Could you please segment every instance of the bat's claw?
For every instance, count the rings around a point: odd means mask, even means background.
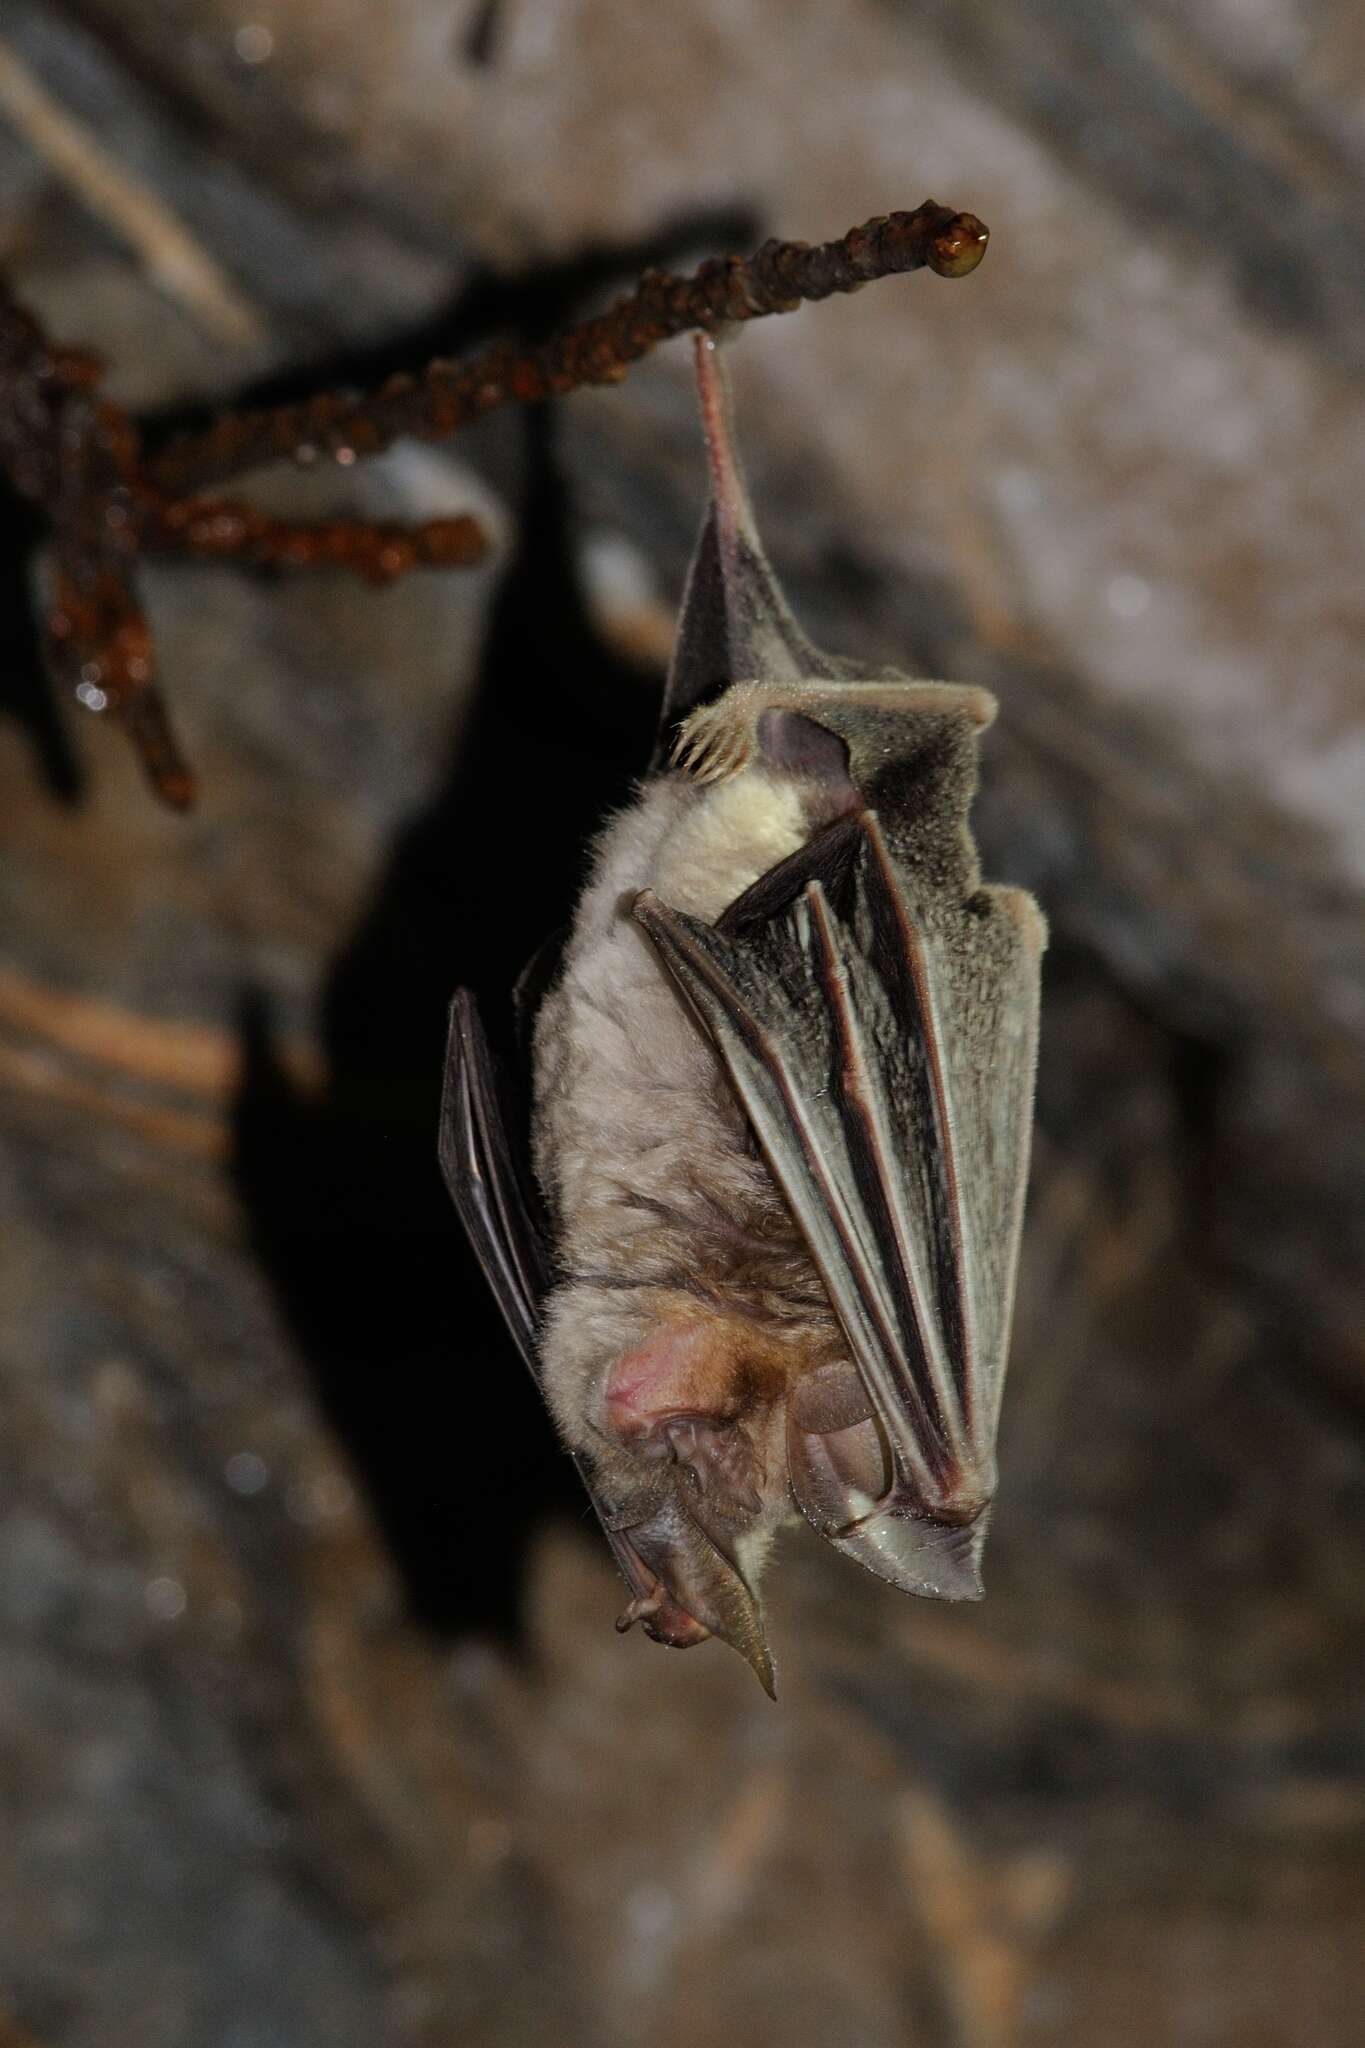
[[[646,1598],[634,1597],[617,1617],[615,1623],[616,1633],[625,1634],[638,1622],[646,1621],[658,1612],[663,1600],[662,1588],[657,1588]]]
[[[739,772],[747,765],[750,749],[750,739],[743,722],[727,712],[723,703],[701,707],[690,715],[681,726],[672,753],[672,762],[694,781],[704,786],[722,781]]]

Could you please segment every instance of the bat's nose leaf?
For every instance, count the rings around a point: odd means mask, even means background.
[[[793,1402],[788,1418],[787,1447],[792,1492],[801,1512],[823,1538],[870,1571],[903,1590],[933,1599],[970,1600],[982,1597],[980,1561],[989,1517],[985,1506],[972,1517],[936,1518],[889,1497],[885,1445],[873,1421],[865,1419],[821,1431],[801,1424],[815,1420],[839,1423],[854,1409],[852,1400],[841,1406],[841,1391],[835,1384],[813,1391],[809,1400]]]
[[[773,1668],[757,1601],[735,1561],[723,1553],[676,1498],[670,1498],[649,1520],[629,1528],[629,1542],[666,1591],[668,1607],[729,1644],[745,1658],[770,1696],[774,1696]],[[701,1640],[701,1635],[679,1634],[662,1639],[684,1643]],[[646,1628],[658,1634],[647,1617]]]

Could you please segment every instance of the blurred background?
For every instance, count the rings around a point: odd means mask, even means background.
[[[1365,443],[1365,21],[1346,0],[710,0],[662,9],[594,0],[5,0],[0,12],[0,261],[57,337],[104,353],[115,395],[164,425],[241,394],[360,380],[507,332],[540,336],[664,263],[792,234],[815,241],[928,195],[985,217],[993,242],[969,281],[906,278],[751,328],[730,352],[741,438],[769,548],[817,640],[998,692],[976,820],[989,874],[1034,888],[1050,916],[1037,1147],[984,1605],[957,1610],[904,1600],[794,1533],[766,1586],[779,1704],[720,1646],[678,1656],[611,1631],[620,1596],[604,1547],[459,1240],[434,1164],[444,1004],[460,980],[496,1001],[574,893],[585,836],[642,765],[704,481],[684,342],[602,391],[350,470],[253,479],[258,503],[408,517],[476,508],[498,537],[487,566],[392,588],[171,565],[145,577],[167,690],[205,791],[188,819],[153,805],[118,734],[46,693],[29,633],[33,532],[10,504],[0,554],[0,1205],[0,2042],[7,2048],[469,2048],[778,2041],[788,2048],[1354,2044],[1365,1990],[1365,1332],[1359,1283],[1365,1234],[1365,711],[1360,513]],[[108,167],[171,210],[211,268],[166,282],[109,211]],[[96,149],[77,192],[52,110]]]

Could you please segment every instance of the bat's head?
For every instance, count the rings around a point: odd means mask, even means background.
[[[682,1648],[716,1635],[742,1653],[770,1693],[773,1673],[757,1600],[757,1579],[775,1528],[792,1514],[784,1442],[784,1404],[796,1358],[778,1341],[740,1318],[684,1312],[661,1318],[615,1359],[602,1388],[599,1441],[608,1447],[599,1472],[614,1503],[610,1521],[619,1558],[636,1595],[618,1623],[624,1629],[638,1620],[655,1639]]]
[[[585,1476],[632,1597],[619,1626],[639,1622],[656,1641],[684,1648],[716,1635],[740,1652],[770,1693],[773,1677],[758,1601],[758,1580],[776,1529],[795,1518],[786,1446],[786,1407],[791,1387],[833,1340],[833,1322],[809,1296],[809,1273],[789,1242],[753,1238],[745,1255],[750,1284],[743,1307],[727,1307],[676,1281],[619,1288],[587,1279],[566,1282],[551,1297],[540,1341],[546,1378],[562,1433],[586,1467]],[[688,1239],[693,1255],[676,1266],[717,1279],[720,1247]],[[792,1272],[805,1271],[806,1293],[793,1299]]]
[[[989,1514],[989,1485],[952,1484],[937,1513],[900,1501],[888,1441],[857,1371],[811,1323],[798,1339],[773,1336],[745,1319],[685,1311],[661,1319],[615,1359],[600,1398],[599,1441],[610,1447],[602,1473],[617,1504],[610,1520],[619,1558],[636,1595],[618,1625],[640,1621],[656,1640],[684,1648],[716,1634],[741,1652],[770,1691],[772,1674],[757,1598],[758,1578],[775,1530],[798,1510],[835,1547],[878,1576],[915,1593],[954,1599],[980,1596],[979,1559]]]

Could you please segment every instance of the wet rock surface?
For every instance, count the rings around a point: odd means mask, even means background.
[[[677,1657],[610,1631],[619,1590],[456,1232],[433,1159],[445,1000],[458,980],[496,995],[568,907],[587,834],[640,766],[702,486],[684,347],[549,412],[341,473],[263,477],[254,495],[290,511],[485,512],[499,540],[486,567],[388,589],[166,566],[146,578],[166,686],[205,787],[188,820],[155,809],[115,733],[46,700],[33,671],[16,520],[0,608],[6,717],[0,724],[0,1360],[0,2040],[89,2048],[466,2042],[898,2044],[1354,2042],[1365,1944],[1362,1052],[1360,548],[1362,32],[1328,5],[851,7],[829,15],[738,1],[656,17],[613,0],[469,5],[13,4],[0,40],[186,223],[254,309],[256,341],[235,349],[173,298],[2,115],[0,246],[13,281],[61,337],[104,350],[116,395],[149,412],[207,402],[270,376],[335,375],[569,317],[653,257],[829,233],[930,191],[989,220],[993,247],[971,281],[899,280],[751,331],[733,352],[740,430],[769,543],[818,639],[997,690],[977,822],[989,873],[1034,887],[1050,914],[1039,1131],[984,1605],[959,1611],[904,1601],[793,1535],[770,1576],[779,1706],[718,1647]]]

